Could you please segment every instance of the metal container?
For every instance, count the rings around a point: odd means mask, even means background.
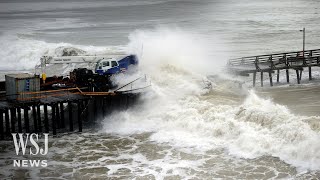
[[[23,73],[19,74],[11,74],[5,75],[6,87],[6,91],[7,99],[10,100],[34,100],[40,94],[31,92],[39,92],[40,90],[40,76],[38,75],[34,75],[26,73]]]

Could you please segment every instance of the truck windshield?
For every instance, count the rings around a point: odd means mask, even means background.
[[[112,61],[111,64],[112,67],[118,66],[118,63],[116,61]]]

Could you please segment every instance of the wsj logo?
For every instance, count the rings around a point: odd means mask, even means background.
[[[39,135],[34,133],[31,134],[27,133],[26,134],[20,133],[12,133],[15,149],[17,155],[22,154],[20,155],[26,155],[27,149],[29,150],[29,155],[32,156],[41,155],[45,156],[48,152],[48,133],[44,133],[44,144],[43,142],[44,148],[40,148],[39,144],[38,143],[39,139]],[[47,160],[29,160],[25,159],[23,160],[13,160],[13,166],[16,167],[47,167]],[[27,148],[28,142],[28,141],[33,145],[29,148]],[[21,153],[20,152],[21,149]]]

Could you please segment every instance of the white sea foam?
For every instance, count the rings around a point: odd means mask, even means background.
[[[151,76],[153,84],[153,92],[144,97],[145,103],[125,112],[114,114],[112,120],[108,118],[104,129],[108,132],[124,134],[133,134],[139,132],[154,132],[149,139],[159,143],[168,143],[174,146],[196,148],[199,152],[222,147],[234,156],[248,159],[264,156],[271,156],[278,157],[284,161],[302,170],[320,170],[320,136],[319,131],[315,131],[305,120],[306,117],[295,116],[284,106],[276,104],[270,100],[258,97],[253,90],[248,92],[245,99],[242,103],[220,103],[223,98],[218,101],[211,101],[214,94],[227,93],[231,97],[236,90],[230,91],[230,89],[217,88],[222,82],[213,85],[213,90],[207,89],[203,81],[209,81],[205,78],[206,66],[212,62],[206,62],[205,49],[191,36],[186,33],[176,31],[172,32],[159,30],[154,32],[139,32],[132,35],[131,44],[143,44],[143,53],[141,57],[141,68]],[[225,101],[232,101],[232,98],[225,97]],[[195,57],[199,57],[195,62]]]

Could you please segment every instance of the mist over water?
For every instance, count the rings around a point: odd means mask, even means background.
[[[273,1],[203,1],[199,2],[191,1],[158,0],[154,1],[87,1],[65,2],[60,1],[40,2],[33,0],[29,2],[10,1],[0,2],[0,80],[8,72],[20,70],[32,72],[42,55],[61,56],[64,51],[75,50],[81,55],[99,55],[118,52],[134,53],[140,59],[136,74],[130,73],[116,77],[117,81],[129,81],[145,73],[150,79],[153,85],[139,98],[139,103],[125,111],[118,111],[110,114],[101,121],[101,128],[88,131],[82,134],[65,135],[51,140],[49,152],[49,169],[16,171],[4,160],[10,160],[12,147],[9,142],[3,146],[1,156],[1,168],[7,170],[0,173],[0,177],[24,177],[81,178],[117,178],[121,179],[146,178],[164,179],[197,178],[201,179],[218,178],[254,179],[271,178],[320,178],[320,118],[317,110],[320,106],[313,102],[319,98],[316,92],[318,85],[314,83],[311,91],[307,86],[300,91],[294,86],[279,86],[272,90],[264,89],[250,90],[250,78],[232,77],[224,72],[228,57],[300,50],[299,28],[306,25],[309,38],[307,47],[317,48],[319,26],[315,23],[319,16],[317,12],[318,2],[291,0],[279,2]],[[314,109],[310,114],[302,108],[294,108],[296,102],[287,99],[301,97],[308,92],[308,99],[302,99],[310,108],[313,104]],[[75,66],[64,65],[50,68],[50,73],[67,75]]]

